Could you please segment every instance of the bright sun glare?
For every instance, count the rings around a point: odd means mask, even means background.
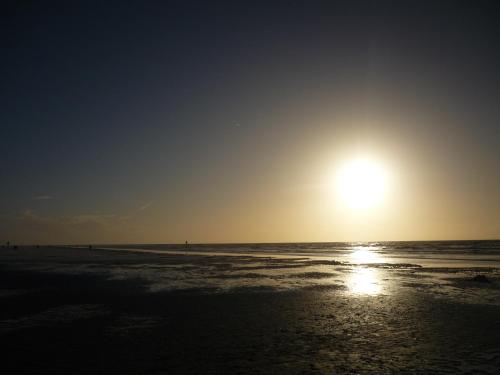
[[[339,171],[337,177],[337,186],[343,202],[353,209],[360,210],[368,209],[376,206],[381,203],[385,196],[387,188],[387,174],[383,167],[371,159],[356,159],[344,165]]]

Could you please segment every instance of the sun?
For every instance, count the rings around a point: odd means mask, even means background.
[[[386,171],[381,164],[372,159],[364,158],[360,158],[352,160],[341,167],[337,174],[337,188],[342,202],[352,209],[359,210],[365,210],[373,208],[379,205],[384,200],[387,190],[388,177]]]

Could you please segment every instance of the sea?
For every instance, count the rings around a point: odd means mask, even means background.
[[[328,259],[354,264],[413,264],[424,267],[468,268],[473,267],[500,267],[500,240],[464,240],[462,241],[393,241],[371,242],[322,242],[300,243],[242,243],[220,244],[136,244],[92,245],[97,248],[104,248],[112,250],[133,251],[153,253],[172,253],[187,254],[240,256],[247,255],[255,257],[291,258]]]

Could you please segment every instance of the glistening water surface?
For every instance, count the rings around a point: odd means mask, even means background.
[[[186,373],[442,373],[498,373],[500,367],[500,273],[498,268],[499,242],[464,242],[316,244],[173,245],[93,246],[93,248],[55,247],[4,249],[0,252],[0,298],[3,308],[0,312],[0,337],[9,344],[4,367],[17,372],[32,373],[44,368],[54,373],[119,373],[123,374]]]
[[[500,241],[492,240],[490,241],[424,241],[415,242],[411,241],[389,242],[354,243],[287,243],[265,244],[198,244],[180,245],[159,244],[113,245],[103,245],[98,247],[103,248],[127,250],[178,252],[196,254],[204,254],[245,255],[279,257],[288,256],[299,257],[303,256],[311,258],[326,259],[331,258],[336,260],[359,264],[370,263],[410,263],[423,266],[465,267],[500,267]]]

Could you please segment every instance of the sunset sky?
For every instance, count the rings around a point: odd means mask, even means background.
[[[2,13],[0,148],[0,242],[27,243],[98,243],[263,242],[467,239],[500,238],[500,26],[495,1],[298,1],[42,2],[12,2]],[[370,207],[352,207],[339,190],[339,172],[357,160],[366,160],[384,172],[383,197]],[[373,179],[360,182],[373,190]]]

